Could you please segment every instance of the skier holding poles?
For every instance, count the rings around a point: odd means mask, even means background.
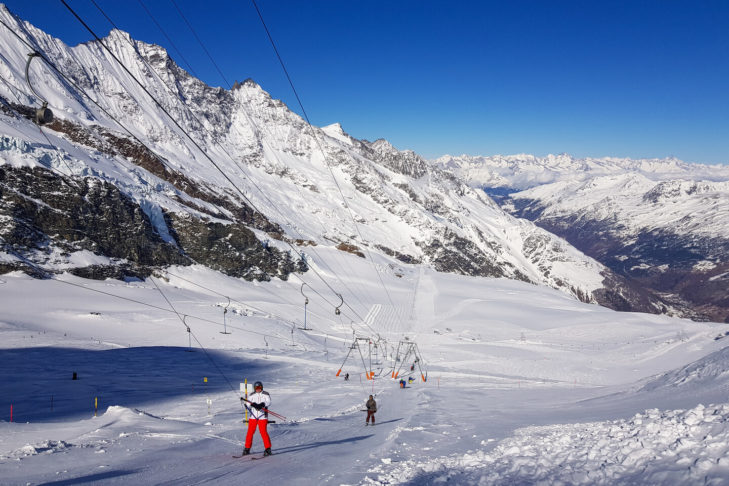
[[[377,410],[377,406],[376,402],[373,397],[373,395],[370,395],[368,400],[366,403],[367,416],[366,419],[366,425],[369,425],[370,418],[372,421],[372,425],[375,426],[375,414]]]
[[[248,423],[248,428],[245,443],[245,447],[242,454],[244,456],[250,454],[253,438],[257,426],[260,432],[264,445],[264,456],[268,456],[272,454],[271,449],[271,442],[267,430],[269,408],[271,401],[270,395],[264,391],[262,382],[258,381],[254,383],[254,392],[247,401],[241,397],[241,400],[250,413],[250,417]]]

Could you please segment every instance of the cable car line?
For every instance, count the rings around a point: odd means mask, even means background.
[[[124,65],[111,51],[104,43],[76,13],[71,8],[66,2],[65,0],[60,0],[81,23],[100,43],[111,55],[125,70],[140,86],[152,99],[155,103],[177,126],[190,140],[200,151],[213,165],[233,186],[240,194],[244,199],[250,203],[252,207],[262,214],[250,200],[241,190],[221,169],[200,146],[177,122],[163,106],[149,92]],[[117,120],[106,110],[95,101],[82,90],[71,80],[67,77],[50,62],[46,57],[41,54],[37,55],[43,59],[43,60],[61,76],[73,86],[79,93],[83,94],[87,97],[101,110],[111,119],[118,123],[121,127],[135,139],[139,142],[154,154],[154,152],[150,149],[137,137],[131,132],[122,124]],[[344,201],[345,207],[346,205],[353,220],[362,241],[364,240],[353,216],[352,211],[344,197],[338,182],[334,176],[331,166],[327,162],[330,172],[334,178],[334,180]],[[339,296],[341,301],[340,305],[335,307],[335,311],[339,311],[339,308],[345,303],[344,300],[331,286],[316,270],[317,269],[312,269],[333,292]],[[383,287],[393,308],[396,308],[393,303],[390,295],[379,272],[375,266],[375,271],[376,271],[381,284]],[[316,133],[313,129],[313,127],[309,122],[309,127],[314,131],[314,138],[319,146],[320,149],[326,160],[326,155],[320,142],[316,135]],[[30,47],[30,45],[24,40],[14,31],[8,27],[9,26],[0,20],[4,26],[10,30],[14,35],[24,43]],[[152,305],[141,302],[139,302],[140,304],[147,305],[169,312],[169,310],[165,309]],[[365,249],[370,256],[370,259],[374,266],[374,263],[369,250],[365,245]],[[287,242],[292,248],[295,253],[300,254],[298,250],[291,245],[291,244]],[[243,330],[245,331],[263,335],[265,339],[266,335],[252,331]],[[56,281],[60,281],[64,283],[68,283],[72,285],[77,285],[72,283],[63,281],[61,280],[55,279]],[[356,311],[347,304],[347,308],[348,307],[357,315]],[[265,195],[255,183],[253,180],[252,182],[257,188],[260,191]],[[88,289],[99,292],[104,293],[105,292],[92,289]],[[175,311],[173,306],[173,311],[177,314],[179,319],[179,314]],[[209,322],[213,322],[206,319],[201,319]],[[270,35],[267,28],[266,29],[268,34]],[[325,301],[328,300],[322,296]],[[257,4],[255,9],[258,10]],[[80,286],[78,287],[85,288],[89,288]],[[301,107],[303,112],[303,104]],[[307,123],[309,121],[307,116]],[[272,38],[269,39],[273,42]],[[259,16],[261,15],[259,10]],[[118,296],[124,299],[126,298]],[[129,300],[134,300],[132,299],[126,299]],[[30,63],[30,58],[28,63]],[[315,292],[317,290],[313,289]],[[109,295],[114,295],[110,294],[106,293]],[[338,314],[340,312],[335,312]],[[261,19],[263,21],[262,16]],[[298,100],[298,93],[297,98]],[[274,46],[275,49],[275,43]],[[288,78],[288,72],[287,75]],[[33,86],[29,84],[32,87]],[[293,89],[293,83],[292,86]]]
[[[340,185],[335,176],[322,145],[312,125],[290,75],[281,56],[259,8],[255,0],[251,0],[271,44],[284,72],[309,127],[312,131],[313,136],[321,152],[325,162],[352,220],[354,226],[361,240],[365,250],[383,288],[391,305],[395,308],[395,306],[384,282],[368,248],[356,222],[353,212],[344,195]]]
[[[86,22],[81,18],[65,0],[59,0],[82,25],[100,44],[134,81],[152,100],[155,104],[175,125],[190,141],[199,151],[221,174],[256,212],[262,215],[264,214],[257,207],[210,156],[190,135],[181,125],[169,112],[131,72],[126,66],[111,50]],[[313,267],[312,270],[333,292],[337,293],[331,286]],[[289,245],[294,252],[301,257],[301,253],[288,241],[284,240],[285,243]],[[219,143],[218,146],[233,160],[232,158],[222,146]],[[257,187],[256,183],[249,178],[252,184]],[[258,189],[261,193],[266,195],[259,187]]]
[[[138,0],[138,2],[142,8],[146,11],[148,15],[171,45],[179,55],[183,62],[187,65],[188,69],[192,72],[195,77],[199,77],[195,71],[179,49],[177,47],[154,17],[142,0]],[[97,4],[95,0],[90,0],[96,7],[112,25],[119,30],[114,23],[106,14]]]
[[[232,91],[232,87],[227,79],[205,45],[200,38],[192,25],[174,0],[170,0],[203,50],[226,84],[228,89]],[[288,221],[292,229],[304,240],[304,236],[296,229],[296,225],[291,223],[288,217],[283,213],[279,209],[247,174],[243,168],[239,166],[235,160],[223,149],[224,151],[261,193],[283,219]],[[347,284],[338,276],[336,272],[332,271],[335,277],[354,297],[364,307],[364,306],[357,296],[357,293],[350,290]],[[250,124],[255,130],[260,132],[261,128],[258,125],[248,114],[244,106],[242,106],[244,115]],[[271,154],[278,164],[288,168],[288,166],[282,162],[275,150],[271,147]],[[315,247],[312,247],[312,251],[319,256],[321,262],[329,266],[325,259],[321,257]],[[293,183],[294,187],[301,197],[304,198],[297,184]],[[361,316],[348,304],[345,305],[361,319]],[[266,142],[262,137],[262,143]],[[322,223],[322,228],[326,231]],[[159,24],[155,21],[158,26]]]

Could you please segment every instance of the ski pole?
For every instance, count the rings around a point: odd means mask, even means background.
[[[286,417],[282,415],[272,411],[266,408],[261,409],[275,417],[280,419],[284,421],[288,421]],[[254,403],[242,397],[241,398],[242,401],[250,404]]]
[[[275,417],[285,421],[288,420],[283,416],[266,408],[263,408],[262,410]],[[244,399],[240,399],[243,401],[249,403],[253,403],[249,401]],[[247,405],[246,408],[247,410],[252,413],[252,411]]]

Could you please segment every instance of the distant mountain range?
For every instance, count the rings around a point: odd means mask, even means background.
[[[613,158],[579,159],[564,155],[539,158],[527,154],[505,157],[440,157],[437,164],[489,193],[506,210],[516,216],[526,218],[553,233],[563,237],[575,246],[635,284],[654,292],[666,301],[689,307],[694,311],[693,318],[729,322],[729,166],[712,166],[684,163],[675,159],[634,160]]]
[[[381,271],[397,275],[399,265],[428,265],[442,272],[522,280],[559,289],[576,298],[618,309],[704,317],[713,315],[679,293],[652,285],[655,273],[646,270],[642,279],[624,267],[653,266],[658,257],[609,249],[610,259],[571,237],[589,256],[521,215],[558,234],[560,223],[544,224],[547,206],[537,207],[538,197],[513,194],[500,200],[513,215],[506,212],[480,188],[538,191],[545,183],[566,184],[551,173],[537,185],[525,182],[542,175],[505,170],[492,177],[473,177],[480,159],[446,158],[430,162],[411,151],[399,151],[384,139],[373,142],[351,138],[337,123],[320,129],[307,123],[251,80],[237,83],[230,90],[210,87],[181,69],[162,47],[141,42],[116,29],[104,39],[69,47],[0,7],[0,16],[25,42],[1,27],[0,90],[0,272],[19,270],[41,277],[64,271],[90,278],[145,277],[159,267],[200,264],[239,278],[265,280],[310,271],[311,265],[334,273],[347,271],[346,258],[367,258]],[[706,255],[692,263],[681,261],[682,273],[705,274],[708,282],[726,283],[726,258]],[[35,60],[28,74],[35,89],[56,115],[54,120],[40,128],[32,120],[42,100],[29,90],[24,71],[31,46],[54,66]],[[689,197],[714,191],[702,182],[697,188],[666,186],[667,193],[685,191]],[[340,250],[341,259],[327,260],[318,254],[321,247]],[[582,228],[593,232],[592,241],[613,228],[601,224]],[[650,188],[657,202],[668,196]],[[712,244],[723,240],[718,226]],[[632,232],[614,236],[633,240]],[[626,177],[625,171],[604,177]]]

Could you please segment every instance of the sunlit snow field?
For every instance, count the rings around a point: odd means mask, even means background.
[[[452,276],[414,266],[380,265],[384,287],[371,275],[373,268],[362,258],[329,254],[322,247],[323,258],[336,259],[352,270],[339,283],[352,295],[335,315],[338,298],[310,272],[289,282],[246,283],[198,267],[176,268],[147,281],[90,281],[64,274],[53,280],[34,280],[22,274],[0,275],[0,361],[4,374],[0,387],[0,476],[2,484],[238,484],[255,478],[256,484],[555,484],[729,484],[729,353],[724,352],[726,324],[700,323],[654,315],[620,313],[575,301],[557,291],[515,281]],[[263,460],[239,459],[245,431],[238,390],[243,379],[263,381],[273,400],[270,409],[289,418],[270,426],[274,455]],[[415,382],[403,389],[391,378],[393,350],[405,337],[419,345],[427,383],[414,371]],[[336,376],[354,336],[374,338],[378,334],[389,343],[372,358],[375,380],[363,376],[370,359],[366,345],[364,360],[355,352]],[[378,400],[377,427],[366,427],[361,410],[370,393]],[[260,458],[262,445],[257,435],[252,449]],[[304,295],[310,298],[304,332]],[[412,362],[401,365],[407,377]]]

